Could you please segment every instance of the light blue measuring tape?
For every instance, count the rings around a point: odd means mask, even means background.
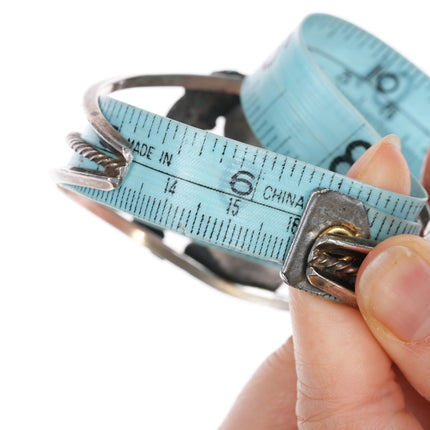
[[[239,77],[145,76],[106,81],[91,88],[86,94],[85,105],[92,128],[72,140],[79,155],[74,156],[69,167],[56,171],[56,180],[66,188],[106,207],[132,215],[134,219],[156,228],[182,233],[197,243],[229,251],[233,258],[240,257],[279,270],[284,263],[283,277],[295,286],[313,293],[355,305],[352,288],[321,269],[315,280],[309,270],[318,271],[318,267],[309,268],[311,246],[315,257],[321,257],[315,243],[328,226],[350,231],[354,260],[366,247],[358,249],[361,236],[379,241],[396,234],[419,234],[423,224],[418,220],[428,196],[414,178],[411,196],[398,195],[348,178],[343,175],[364,150],[385,134],[396,133],[401,137],[404,152],[413,174],[417,176],[430,138],[427,115],[430,111],[430,80],[413,65],[373,36],[342,20],[327,15],[310,15],[261,68],[242,82]],[[263,147],[255,147],[154,114],[107,97],[108,93],[119,89],[149,85],[181,85],[189,89],[240,93],[242,106],[248,122]],[[337,231],[328,233],[329,243],[320,244],[325,254],[345,261],[343,252],[347,247]],[[286,300],[274,290],[264,292],[262,297],[278,305]],[[334,217],[321,223],[322,212],[314,213],[323,207]],[[201,269],[200,277],[213,284],[208,273]],[[166,258],[176,262],[179,257],[173,254]],[[291,281],[290,274],[298,270],[298,275]],[[313,218],[319,222],[309,230]],[[229,290],[228,281],[221,289]],[[198,269],[191,262],[193,274]],[[153,239],[145,235],[146,244]],[[250,290],[241,290],[246,296]]]

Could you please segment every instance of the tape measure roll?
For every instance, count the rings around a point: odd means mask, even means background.
[[[402,141],[402,151],[407,160],[413,175],[419,175],[423,159],[430,140],[429,114],[430,110],[430,80],[425,74],[395,51],[370,34],[347,22],[331,16],[316,14],[308,17],[301,25],[257,72],[246,78],[241,91],[242,106],[252,128],[262,145],[271,150],[344,174],[363,151],[384,135],[392,133],[398,134]]]
[[[365,119],[380,112],[382,100],[391,106],[387,126],[402,137],[406,154],[416,174],[423,156],[428,135],[421,123],[425,109],[423,88],[430,88],[429,80],[424,81],[416,68],[371,36],[343,21],[323,15],[310,16],[267,63],[254,75],[245,79],[241,93],[242,104],[250,125],[265,148],[258,148],[177,122],[107,97],[99,97],[100,108],[105,118],[128,141],[132,156],[131,164],[121,185],[112,191],[82,186],[69,186],[73,190],[110,208],[131,214],[135,218],[156,227],[181,233],[200,243],[221,248],[248,258],[280,267],[285,259],[310,194],[319,187],[334,190],[361,200],[365,206],[369,221],[371,237],[377,241],[401,233],[418,234],[422,225],[416,220],[427,200],[426,193],[415,179],[411,196],[402,196],[347,178],[340,173],[326,170],[327,166],[340,172],[351,164],[372,143],[379,139],[379,134]],[[369,60],[359,64],[360,70],[355,70],[349,42],[360,50],[370,49]],[[99,166],[83,156],[75,155],[70,163],[73,168],[100,170]],[[84,140],[101,151],[107,152],[98,135],[90,128],[83,136]],[[408,109],[415,99],[419,100],[419,115]],[[343,54],[348,56],[342,61],[338,58]],[[407,84],[408,91],[398,89]],[[419,92],[411,91],[418,84]],[[348,69],[340,70],[347,63]]]

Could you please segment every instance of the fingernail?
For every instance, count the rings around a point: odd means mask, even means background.
[[[400,138],[396,135],[394,134],[390,134],[381,139],[380,143],[381,142],[387,142],[393,145],[399,149],[401,149],[401,142]]]
[[[430,266],[414,249],[399,245],[388,248],[375,257],[373,261],[366,267],[360,278],[359,287],[362,302],[364,306],[363,313],[371,316],[385,326],[397,337],[405,341],[416,341],[430,336]]]
[[[409,194],[410,190],[410,175],[407,163],[401,152],[401,143],[400,139],[397,135],[391,134],[386,136],[366,151],[353,165],[347,174],[347,176],[388,190],[403,194]]]
[[[348,173],[348,175],[357,179],[361,180],[361,177],[363,177],[373,170],[373,161],[378,158],[379,153],[387,149],[387,145],[392,148],[388,150],[396,149],[394,150],[396,151],[401,149],[401,143],[400,139],[397,135],[391,134],[386,136],[376,143],[365,152],[354,164]]]

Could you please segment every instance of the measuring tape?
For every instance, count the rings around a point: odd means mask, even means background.
[[[92,107],[87,111],[92,127],[82,135],[82,151],[74,156],[68,168],[57,171],[56,178],[63,186],[106,207],[132,215],[134,219],[159,229],[177,231],[198,243],[225,250],[233,254],[279,270],[286,258],[298,229],[310,197],[318,189],[332,190],[360,201],[367,219],[370,238],[379,241],[396,234],[419,234],[422,226],[418,219],[427,199],[424,189],[412,178],[412,196],[399,195],[348,178],[343,175],[358,157],[384,134],[395,133],[401,137],[405,156],[414,175],[418,175],[430,135],[426,116],[430,109],[430,80],[413,65],[373,36],[342,20],[327,15],[311,15],[302,24],[258,71],[243,81],[237,77],[139,77],[108,81],[89,90],[86,97]],[[118,89],[144,85],[177,85],[192,89],[240,93],[242,106],[249,124],[263,147],[255,147],[148,112],[103,95]],[[108,180],[99,162],[105,153],[111,168],[119,172],[119,179]],[[107,120],[109,132],[104,133],[99,123]],[[115,164],[111,157],[122,161]]]
[[[258,138],[266,148],[344,174],[357,158],[357,151],[366,149],[384,135],[395,133],[402,139],[402,151],[414,176],[419,175],[424,155],[430,141],[430,128],[428,118],[430,107],[430,79],[416,67],[378,39],[349,23],[334,17],[325,15],[311,15],[302,24],[258,71],[246,79],[241,92],[243,107],[250,124]]]

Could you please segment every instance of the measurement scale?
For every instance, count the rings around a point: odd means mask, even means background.
[[[140,76],[106,81],[89,89],[83,102],[91,127],[82,135],[74,134],[68,139],[76,152],[68,168],[56,170],[55,179],[79,200],[90,206],[130,234],[137,236],[157,254],[174,262],[214,286],[235,295],[284,307],[287,301],[280,288],[239,286],[210,272],[199,262],[170,250],[153,228],[181,233],[199,244],[225,250],[252,272],[254,265],[260,270],[282,271],[282,278],[292,285],[318,295],[356,305],[352,283],[341,275],[313,263],[320,249],[338,259],[347,255],[350,259],[348,269],[357,268],[365,254],[379,241],[396,234],[419,234],[424,224],[417,219],[423,212],[427,197],[422,187],[412,178],[412,196],[402,196],[348,178],[343,175],[356,159],[383,134],[397,133],[403,141],[403,151],[414,175],[418,174],[430,134],[426,124],[426,115],[430,110],[430,80],[413,65],[377,39],[353,25],[328,15],[311,15],[302,24],[256,73],[244,79],[235,75],[213,76],[173,75],[159,76]],[[180,85],[188,90],[214,93],[239,94],[245,116],[262,147],[253,146],[157,115],[108,97],[112,91],[139,86],[172,86]],[[137,223],[127,223],[109,209],[131,215]],[[321,232],[329,227],[338,229],[321,238]]]

